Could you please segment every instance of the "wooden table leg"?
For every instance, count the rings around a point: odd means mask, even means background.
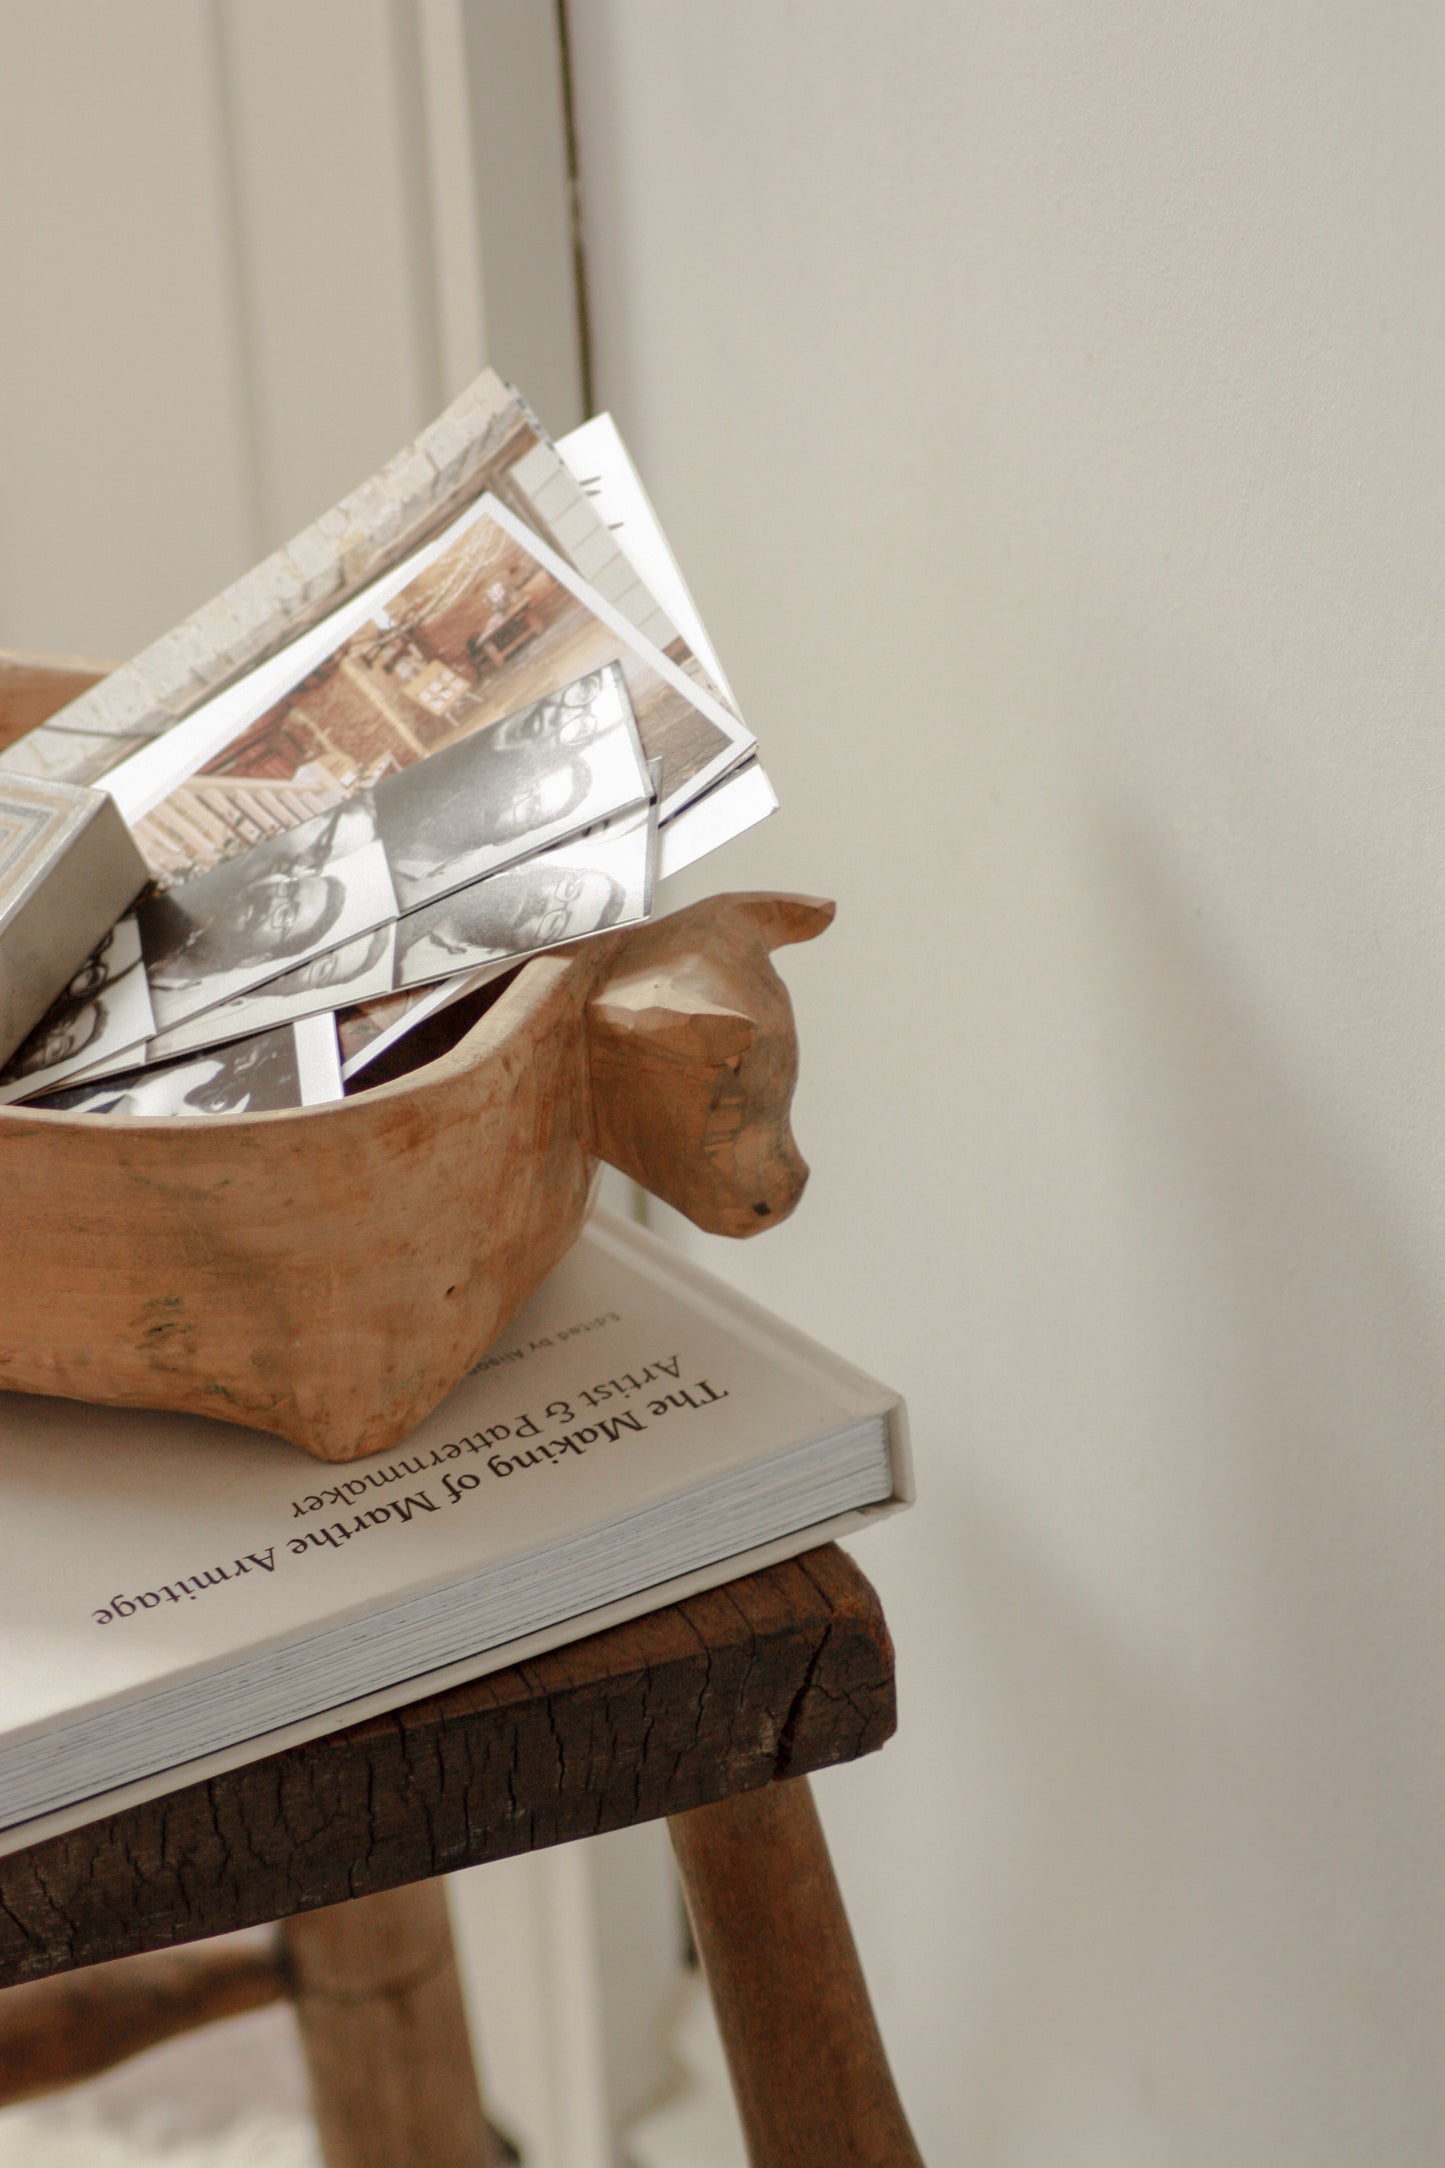
[[[294,1916],[281,1925],[293,1972],[293,1990],[325,2168],[486,2168],[491,2151],[473,2062],[443,1885],[435,1879]]]
[[[669,1818],[695,1937],[708,1978],[753,2168],[923,2168],[896,2091],[808,1782],[795,1777]]]

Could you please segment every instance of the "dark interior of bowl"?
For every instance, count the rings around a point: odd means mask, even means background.
[[[448,1054],[515,982],[523,965],[445,1008],[409,1032],[367,1066],[346,1088],[346,1097],[352,1097],[383,1084],[392,1082]]]

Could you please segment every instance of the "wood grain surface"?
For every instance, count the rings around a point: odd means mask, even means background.
[[[816,938],[833,921],[833,903],[799,896],[720,896],[707,900],[707,936],[680,952],[668,918],[636,934],[589,998],[588,1015],[595,1137],[597,1153],[709,1232],[736,1237],[752,1236],[787,1217],[801,1194],[809,1173],[790,1132],[789,1114],[798,1072],[798,1045],[788,993],[767,959],[777,946]]]
[[[719,896],[639,928],[536,958],[450,1052],[404,1077],[331,1106],[190,1120],[107,1117],[0,1107],[0,1184],[6,1201],[6,1241],[0,1249],[0,1386],[109,1404],[184,1410],[273,1431],[327,1461],[348,1461],[395,1445],[477,1362],[581,1231],[598,1152],[650,1137],[645,1177],[704,1226],[751,1232],[787,1216],[807,1177],[787,1127],[797,1053],[791,1010],[767,949],[826,925],[830,907],[775,897]],[[678,1043],[715,1010],[720,985],[750,1048],[743,1060],[728,1041],[654,1059],[659,1017]],[[652,989],[643,1019],[603,1008],[596,1090],[591,1010],[620,975]]]
[[[832,1545],[437,1697],[139,1806],[0,1860],[0,1986],[247,1926],[490,1860],[687,1810],[736,1792],[854,1758],[881,1746],[895,1727],[892,1649],[876,1595],[854,1563]]]
[[[327,1460],[344,1461],[386,1448],[411,1431],[483,1353],[581,1229],[593,1170],[586,1065],[577,1055],[592,966],[554,955],[532,964],[451,1055],[400,1082],[331,1106],[194,1120],[124,1119],[0,1108],[0,1183],[7,1201],[7,1240],[0,1252],[0,1384],[116,1405],[181,1409],[274,1431]]]
[[[34,655],[0,647],[0,750],[93,686],[115,666],[108,663],[67,656]]]
[[[109,1404],[186,1410],[275,1432],[326,1461],[346,1461],[393,1446],[439,1402],[494,1341],[579,1233],[598,1156],[607,1157],[710,1231],[750,1235],[787,1217],[807,1179],[788,1124],[798,1057],[792,1009],[768,953],[823,931],[834,907],[805,897],[721,895],[657,921],[534,959],[446,1055],[332,1106],[191,1120],[128,1118],[0,1107],[0,1187],[6,1200],[6,1240],[0,1251],[0,1387]],[[0,651],[0,746],[94,680],[100,666]]]
[[[277,1938],[244,1937],[186,1949],[154,1952],[6,1989],[0,1996],[0,2107],[79,2083],[171,2037],[285,1998],[292,1990]]]
[[[672,1818],[670,1832],[723,2043],[751,2161],[761,2168],[923,2168],[889,2066],[810,1788],[801,1778],[725,1799]]]
[[[292,1988],[324,2168],[396,2168],[413,2163],[430,2168],[478,2168],[495,2156],[483,2109],[450,1927],[444,1883],[433,1880],[293,1916],[280,1930],[290,1962]]]

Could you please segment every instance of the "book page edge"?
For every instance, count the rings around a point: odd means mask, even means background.
[[[558,1621],[555,1625],[349,1701],[220,1750],[0,1830],[0,1859],[153,1800],[442,1692],[636,1618],[859,1531],[911,1504],[899,1479],[911,1475],[901,1406],[884,1417],[896,1486],[892,1498],[855,1509],[659,1583],[591,1611]]]

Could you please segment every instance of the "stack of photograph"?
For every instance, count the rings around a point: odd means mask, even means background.
[[[216,631],[238,617],[231,590],[127,668],[150,684],[186,655],[193,695],[156,724],[118,726],[104,683],[20,742],[31,771],[100,783],[127,817],[153,879],[0,1074],[0,1100],[102,1114],[209,1115],[320,1104],[366,1085],[379,1060],[443,1010],[500,984],[530,955],[646,920],[660,880],[766,815],[776,802],[617,430],[602,416],[554,447],[520,398],[488,374],[451,411],[486,415],[472,488],[441,524],[317,611],[303,601],[246,665],[225,674]],[[275,589],[320,535],[343,562],[363,490],[250,577]],[[405,453],[368,488],[383,498]]]

